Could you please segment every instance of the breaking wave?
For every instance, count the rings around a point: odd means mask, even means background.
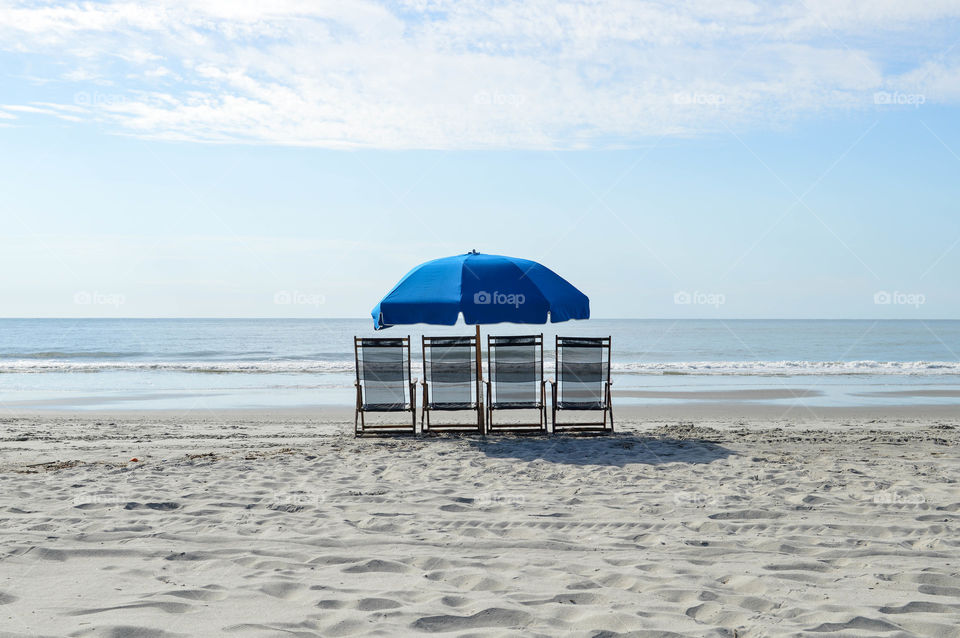
[[[779,376],[834,375],[960,375],[960,362],[942,361],[864,361],[698,361],[676,362],[614,362],[612,367],[614,374],[657,375]],[[302,360],[164,361],[124,361],[113,359],[66,359],[38,357],[12,360],[0,360],[0,373],[91,373],[115,371],[164,371],[209,374],[354,374],[354,360]],[[412,365],[414,375],[420,374],[419,363],[415,360]],[[548,359],[545,363],[546,372],[552,372],[553,363]]]

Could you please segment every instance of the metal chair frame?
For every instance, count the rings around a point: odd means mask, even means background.
[[[405,337],[384,338],[354,337],[356,376],[355,386],[356,390],[355,424],[354,429],[356,437],[368,435],[407,434],[416,434],[416,379],[411,378],[411,347],[409,335]],[[380,348],[378,347],[397,348],[405,349],[405,359],[408,384],[408,400],[404,404],[410,406],[399,409],[379,410],[364,407],[364,379],[361,379],[361,357],[360,353],[363,348]],[[370,412],[381,413],[410,411],[411,417],[411,424],[389,424],[367,425],[365,421],[365,413]]]
[[[564,337],[556,336],[555,363],[555,380],[547,382],[551,384],[552,404],[552,429],[554,433],[561,432],[607,434],[614,432],[614,425],[612,399],[611,358],[612,350],[611,337]],[[562,361],[561,348],[582,347],[584,346],[563,345],[563,340],[596,342],[594,347],[606,349],[606,380],[602,382],[603,386],[602,394],[603,399],[601,408],[585,408],[581,410],[574,408],[561,408],[558,399],[558,385],[563,382],[562,373]],[[557,412],[564,409],[579,411],[591,410],[602,411],[602,420],[597,422],[581,422],[557,423]]]
[[[425,434],[433,432],[447,432],[484,434],[483,414],[484,410],[481,389],[481,371],[478,364],[481,360],[478,351],[480,343],[476,335],[470,335],[461,337],[422,337],[422,350],[424,373],[424,377],[421,383],[423,389],[422,402],[421,432]],[[466,342],[473,350],[471,369],[474,379],[476,402],[471,408],[443,408],[443,404],[431,405],[430,396],[430,384],[428,379],[432,376],[432,370],[428,373],[428,366],[432,368],[433,359],[427,356],[428,347],[436,345],[442,345],[446,342],[452,343],[456,341]],[[477,424],[463,423],[431,423],[431,411],[466,411],[477,411]]]
[[[486,428],[488,433],[541,434],[547,434],[546,393],[546,383],[543,372],[543,333],[537,335],[505,336],[498,336],[488,335],[487,362],[489,380],[485,380],[487,401],[486,412]],[[503,346],[508,347],[511,339],[533,339],[532,346],[539,349],[540,396],[539,401],[523,406],[496,407],[493,400],[496,382],[497,384],[494,352],[499,346],[498,341],[504,341]],[[525,409],[534,409],[539,411],[539,419],[537,423],[526,423],[494,424],[493,417],[493,412],[497,410],[522,410]]]

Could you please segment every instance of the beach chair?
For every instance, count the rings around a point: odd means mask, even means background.
[[[613,412],[611,398],[611,380],[610,373],[611,337],[561,337],[556,337],[556,378],[551,384],[553,409],[552,414],[553,432],[613,433]],[[598,421],[557,423],[557,411],[578,411],[601,412],[602,419]],[[609,413],[609,425],[606,421]]]
[[[416,380],[411,378],[411,359],[410,336],[399,338],[365,338],[355,337],[356,389],[355,436],[370,434],[416,434]],[[366,424],[364,416],[369,412],[410,412],[411,421],[404,424]]]
[[[543,374],[543,334],[524,336],[488,336],[488,371],[489,379],[486,383],[486,427],[488,433],[522,433],[541,434],[547,431],[545,380]],[[538,410],[539,418],[537,423],[518,423],[494,424],[493,412],[503,410],[532,410]]]
[[[477,367],[479,342],[475,335],[460,337],[422,337],[424,375],[423,384],[421,431],[425,434],[432,431],[483,433],[483,408],[480,390],[480,379]],[[431,412],[475,411],[477,415],[476,423],[431,423]]]

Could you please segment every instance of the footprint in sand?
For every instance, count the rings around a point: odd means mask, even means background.
[[[954,598],[960,598],[960,588],[954,587],[948,587],[932,585],[921,585],[918,589],[919,593],[938,596],[946,596]]]
[[[763,569],[774,571],[807,571],[824,572],[829,571],[833,568],[825,563],[813,562],[806,563],[800,562],[795,563],[773,564],[765,565]]]
[[[960,605],[951,605],[928,601],[912,601],[899,607],[887,606],[878,609],[879,613],[888,614],[921,613],[955,613],[960,609]]]
[[[471,511],[471,508],[463,505],[457,504],[447,504],[439,507],[438,509],[445,512],[460,512]]]
[[[197,589],[193,590],[174,590],[165,592],[161,592],[155,595],[162,596],[172,596],[189,600],[202,601],[219,601],[225,599],[227,596],[226,592],[207,589]]]
[[[373,559],[365,562],[344,568],[342,571],[346,573],[369,573],[373,572],[394,573],[405,573],[411,571],[411,568],[404,564],[392,561],[377,559]]]
[[[433,633],[441,632],[462,631],[489,627],[518,628],[528,624],[533,618],[530,614],[521,611],[498,608],[490,608],[469,616],[444,615],[423,617],[415,621],[412,625],[415,629]]]
[[[287,600],[295,598],[303,592],[307,591],[306,586],[300,583],[284,582],[277,582],[269,583],[260,587],[260,591],[272,597]]]
[[[136,502],[128,502],[123,509],[130,510],[145,508],[157,511],[170,511],[180,508],[179,504],[170,502],[152,503],[147,503],[143,504]]]
[[[494,591],[502,589],[504,585],[502,581],[498,579],[485,576],[483,572],[471,573],[444,579],[444,581],[461,590],[474,591]]]
[[[745,520],[772,519],[783,517],[783,514],[779,512],[756,510],[738,510],[740,511],[721,512],[710,515],[707,517],[713,520]]]
[[[574,592],[566,594],[560,594],[548,599],[522,601],[521,604],[528,606],[534,606],[552,604],[564,604],[583,605],[604,604],[605,599],[595,594],[587,592]]]
[[[460,596],[452,596],[448,595],[441,598],[441,603],[447,607],[451,607],[458,608],[468,604],[472,601],[466,597]]]
[[[85,609],[67,612],[65,615],[72,616],[82,616],[121,610],[128,610],[146,608],[155,608],[167,613],[178,614],[184,613],[192,609],[191,605],[185,603],[167,602],[142,602],[101,608]]]
[[[185,634],[167,632],[159,629],[154,629],[145,627],[125,625],[100,627],[83,630],[69,634],[70,638],[183,638]]]
[[[856,630],[874,632],[879,632],[898,631],[903,629],[899,626],[883,620],[868,618],[861,616],[857,616],[843,623],[824,623],[814,628],[807,630],[813,632],[838,632],[848,630]]]
[[[383,598],[366,598],[359,600],[356,604],[356,609],[360,611],[380,611],[397,608],[402,606],[402,604],[394,600]]]
[[[933,585],[943,587],[955,588],[960,587],[960,579],[946,574],[924,571],[913,575],[911,579],[914,582],[925,585]]]

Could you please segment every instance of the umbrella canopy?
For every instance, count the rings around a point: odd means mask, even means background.
[[[534,261],[498,255],[481,254],[474,251],[469,253],[426,262],[408,272],[372,311],[376,330],[394,325],[422,323],[440,325],[454,325],[461,313],[466,324],[476,325],[501,323],[540,324],[563,321],[589,318],[589,301],[586,295],[548,268]]]

